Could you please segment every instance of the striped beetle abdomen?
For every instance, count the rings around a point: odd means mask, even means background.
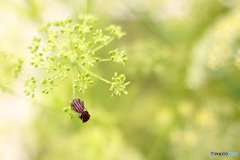
[[[81,115],[80,118],[83,122],[83,123],[88,121],[90,118],[90,113],[89,115],[88,111],[84,111]]]
[[[71,106],[75,112],[79,113],[83,113],[84,109],[84,105],[82,101],[79,99],[75,99],[71,102]]]

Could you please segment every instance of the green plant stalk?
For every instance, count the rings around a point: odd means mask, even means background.
[[[61,49],[61,48],[57,41],[53,40],[53,41],[58,48]]]
[[[111,61],[111,59],[100,59],[99,61],[103,62],[107,61]]]
[[[54,78],[52,77],[57,78],[53,76],[56,76],[58,72],[55,72],[54,74],[49,77],[50,78]]]
[[[95,77],[107,83],[110,84],[111,82],[91,72],[85,68],[77,64],[78,67]],[[79,71],[78,71],[79,72]],[[79,74],[80,74],[80,73]]]
[[[71,68],[72,81],[72,85],[73,95],[73,100],[75,97],[75,92],[74,79],[73,66]]]
[[[92,50],[94,52],[102,48],[108,44],[115,39],[114,38],[113,36],[109,41],[109,43],[108,41],[106,45],[104,45],[102,44]]]

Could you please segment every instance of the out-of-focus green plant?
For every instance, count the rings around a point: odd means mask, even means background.
[[[208,44],[209,55],[208,56],[208,60],[207,64],[209,68],[213,70],[217,70],[221,68],[221,67],[225,67],[229,65],[230,62],[231,64],[233,60],[233,64],[237,66],[236,67],[240,68],[240,51],[239,53],[240,45],[240,16],[239,7],[234,11],[230,14],[224,18],[214,26],[214,29],[212,30],[212,34],[208,34],[211,36],[210,38],[212,42],[212,43]]]
[[[21,70],[23,61],[22,60],[22,59],[16,57],[12,54],[11,54],[4,52],[0,52],[0,64],[1,68],[0,73],[0,88],[4,91],[9,90],[10,85],[15,78],[17,78],[18,75]]]
[[[189,75],[187,80],[189,85],[193,88],[199,87],[204,82],[207,77],[212,77],[216,75],[219,76],[219,75],[215,74],[221,72],[222,76],[234,71],[236,68],[240,69],[240,17],[239,6],[231,12],[226,16],[223,17],[209,29],[200,41],[195,46],[193,52],[192,64],[189,68]]]

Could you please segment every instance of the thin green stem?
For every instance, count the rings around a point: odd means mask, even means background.
[[[94,52],[102,48],[112,41],[114,40],[114,37],[112,37],[106,44],[106,45],[104,45],[102,44],[98,46],[92,50]]]
[[[95,74],[91,72],[85,68],[79,65],[77,65],[77,66],[88,73],[97,78],[107,83],[111,83],[111,82]],[[79,74],[80,74],[80,73],[79,72]]]
[[[100,59],[99,61],[103,62],[106,61],[111,61],[111,59]]]
[[[58,48],[61,49],[61,48],[58,42],[54,40],[53,41]]]
[[[57,78],[53,76],[55,76],[59,73],[56,71],[55,72],[53,75],[49,76],[50,79],[54,77],[55,79]]]
[[[71,66],[71,70],[72,78],[72,84],[73,96],[73,100],[75,97],[75,92],[74,79],[73,66]]]
[[[85,0],[84,4],[85,2],[84,7],[83,14],[87,15],[88,11],[88,1],[90,0]]]
[[[96,43],[94,43],[90,48],[91,51],[96,45]]]

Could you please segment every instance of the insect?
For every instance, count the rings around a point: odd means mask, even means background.
[[[82,114],[80,115],[79,116],[79,117],[83,122],[84,123],[88,121],[90,117],[90,113],[89,115],[88,111],[84,111],[85,108],[84,105],[83,101],[79,100],[81,99],[75,99],[73,100],[72,100],[71,104],[70,104],[72,108],[75,112]]]
[[[82,101],[79,99],[75,99],[71,102],[71,106],[75,112],[79,113],[83,113],[84,109],[84,106],[83,101]]]
[[[82,115],[78,117],[84,122],[82,123],[84,123],[88,121],[90,117],[90,113],[89,115],[88,111],[85,111],[81,114]]]

